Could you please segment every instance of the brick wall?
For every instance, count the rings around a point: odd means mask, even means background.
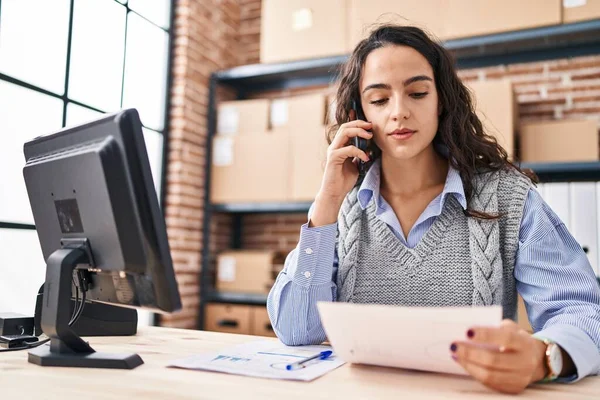
[[[240,6],[240,19],[239,42],[240,65],[259,63],[260,59],[260,37],[261,15],[261,0],[239,0]]]
[[[583,118],[596,120],[600,123],[600,56],[589,56],[536,63],[518,64],[460,71],[460,76],[465,80],[488,80],[505,78],[512,81],[518,99],[520,120],[524,121],[556,119],[578,119]]]
[[[209,74],[215,70],[259,61],[260,26],[260,0],[179,0],[175,13],[175,48],[174,55],[169,164],[167,168],[167,193],[166,210],[169,239],[184,306],[182,313],[162,318],[162,325],[190,328],[196,328],[199,302],[199,275],[201,262],[204,191],[204,171],[206,136],[206,120]],[[494,67],[459,71],[464,80],[496,79],[507,78],[513,81],[519,104],[519,113],[522,121],[561,118],[592,118],[600,122],[600,56],[555,61]],[[265,248],[288,253],[297,243],[300,225],[306,221],[306,215],[302,214],[270,214],[245,216],[242,221],[242,243],[244,247],[256,249]],[[212,255],[229,247],[231,243],[231,216],[223,214],[213,215],[211,226],[213,240],[210,245]],[[220,90],[219,99],[235,99],[235,93]],[[273,97],[291,94],[271,92],[262,96]],[[309,90],[328,90],[322,87]]]
[[[245,216],[242,220],[242,243],[244,248],[255,249],[271,249],[287,253],[295,247],[298,241],[299,237],[300,226],[307,221],[307,217],[306,213],[300,213],[298,214],[273,214],[251,215]]]

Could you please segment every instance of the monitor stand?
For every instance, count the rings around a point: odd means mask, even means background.
[[[98,353],[69,327],[69,321],[71,317],[71,307],[72,280],[73,272],[78,265],[93,265],[87,239],[83,239],[79,244],[74,245],[74,241],[70,240],[69,247],[58,249],[48,257],[42,313],[42,329],[49,338],[51,343],[29,350],[28,362],[42,366],[126,369],[132,369],[144,363],[138,354],[116,354]]]

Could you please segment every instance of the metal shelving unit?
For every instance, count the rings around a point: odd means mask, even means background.
[[[208,302],[219,303],[247,304],[254,305],[266,305],[267,295],[260,294],[227,292],[219,292],[213,291],[207,293],[206,297]]]
[[[541,182],[545,183],[550,182],[573,182],[600,181],[600,162],[572,162],[568,163],[522,163],[520,168],[527,168],[533,170],[539,178]]]
[[[210,178],[212,150],[212,138],[216,129],[216,93],[218,86],[225,86],[236,91],[238,99],[248,98],[249,94],[263,91],[304,87],[333,83],[337,76],[339,68],[348,59],[347,54],[329,57],[283,63],[247,65],[213,73],[209,85],[208,132],[205,172],[205,211],[203,231],[203,251],[201,281],[201,296],[199,328],[204,326],[204,304],[211,302],[246,304],[266,304],[266,296],[234,293],[219,293],[214,291],[209,281],[211,277],[211,257],[209,249],[211,213],[232,213],[233,220],[232,248],[241,248],[242,215],[252,213],[307,212],[311,203],[211,204],[210,199]],[[446,41],[443,45],[453,52],[458,68],[471,68],[539,61],[596,54],[600,54],[600,19],[591,21]],[[542,182],[575,181],[600,181],[600,161],[579,163],[550,164],[522,164],[522,168],[529,168],[536,172]]]
[[[288,213],[303,212],[308,212],[311,202],[288,203],[283,202],[281,203],[242,203],[220,204],[212,204],[212,212],[222,212],[239,214],[256,213],[280,213],[284,212]]]

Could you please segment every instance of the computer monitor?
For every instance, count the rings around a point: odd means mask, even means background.
[[[29,361],[38,365],[116,368],[133,368],[143,363],[138,355],[98,354],[70,328],[72,291],[76,288],[85,294],[86,301],[103,303],[167,313],[180,310],[181,302],[172,264],[165,226],[152,178],[139,115],[135,109],[128,109],[76,127],[64,129],[51,135],[39,137],[24,144],[25,165],[23,172],[36,228],[47,268],[44,287],[41,325],[45,334],[50,337],[50,344],[29,351]]]

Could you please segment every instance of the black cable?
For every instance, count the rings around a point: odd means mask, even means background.
[[[0,349],[0,352],[4,352],[15,351],[31,349],[42,345],[50,341],[50,338],[46,338],[46,339],[35,342],[29,343],[24,346],[16,347],[12,348]]]
[[[0,352],[14,351],[31,349],[42,345],[50,341],[50,338],[46,338],[46,339],[35,342],[27,343],[26,345],[12,348],[0,349]],[[84,290],[82,293],[82,297],[80,305],[77,309],[72,319],[69,323],[69,327],[70,326],[77,322],[82,313],[83,309],[85,305],[86,293]]]
[[[69,323],[69,327],[75,324],[81,315],[85,306],[86,299],[87,285],[85,279],[82,275],[78,274],[79,284],[82,288],[81,293],[81,301],[80,301],[79,289],[73,277],[73,282],[75,286],[76,294],[76,306],[73,311],[72,317]],[[0,349],[0,352],[16,351],[23,350],[31,349],[42,345],[50,341],[50,338],[46,338],[46,339],[35,342],[27,343],[26,345],[12,348]]]
[[[82,310],[83,304],[83,302],[79,302],[78,300],[75,305],[72,316],[68,324],[70,326],[72,326],[76,321],[79,317]]]
[[[73,283],[75,287],[76,293],[76,306],[73,311],[71,319],[69,323],[69,327],[75,324],[81,315],[85,304],[86,298],[87,286],[83,274],[78,271],[76,274],[78,279],[78,285],[75,280],[73,276]],[[79,301],[79,288],[81,288],[81,301]]]
[[[73,319],[69,322],[69,326],[70,326],[74,325],[82,314],[85,305],[86,299],[86,291],[82,291],[82,295],[81,302]]]
[[[74,307],[70,322],[69,321],[69,326],[71,326],[76,315],[79,307],[82,305],[79,304],[79,289],[77,283],[75,282],[74,275],[72,278],[72,282],[75,288],[76,296],[75,307]]]
[[[83,270],[77,270],[78,286],[81,290],[81,301],[75,315],[70,322],[69,325],[70,326],[76,323],[79,318],[82,314],[83,310],[85,306],[86,298],[86,294],[88,289],[88,285],[87,278]]]

